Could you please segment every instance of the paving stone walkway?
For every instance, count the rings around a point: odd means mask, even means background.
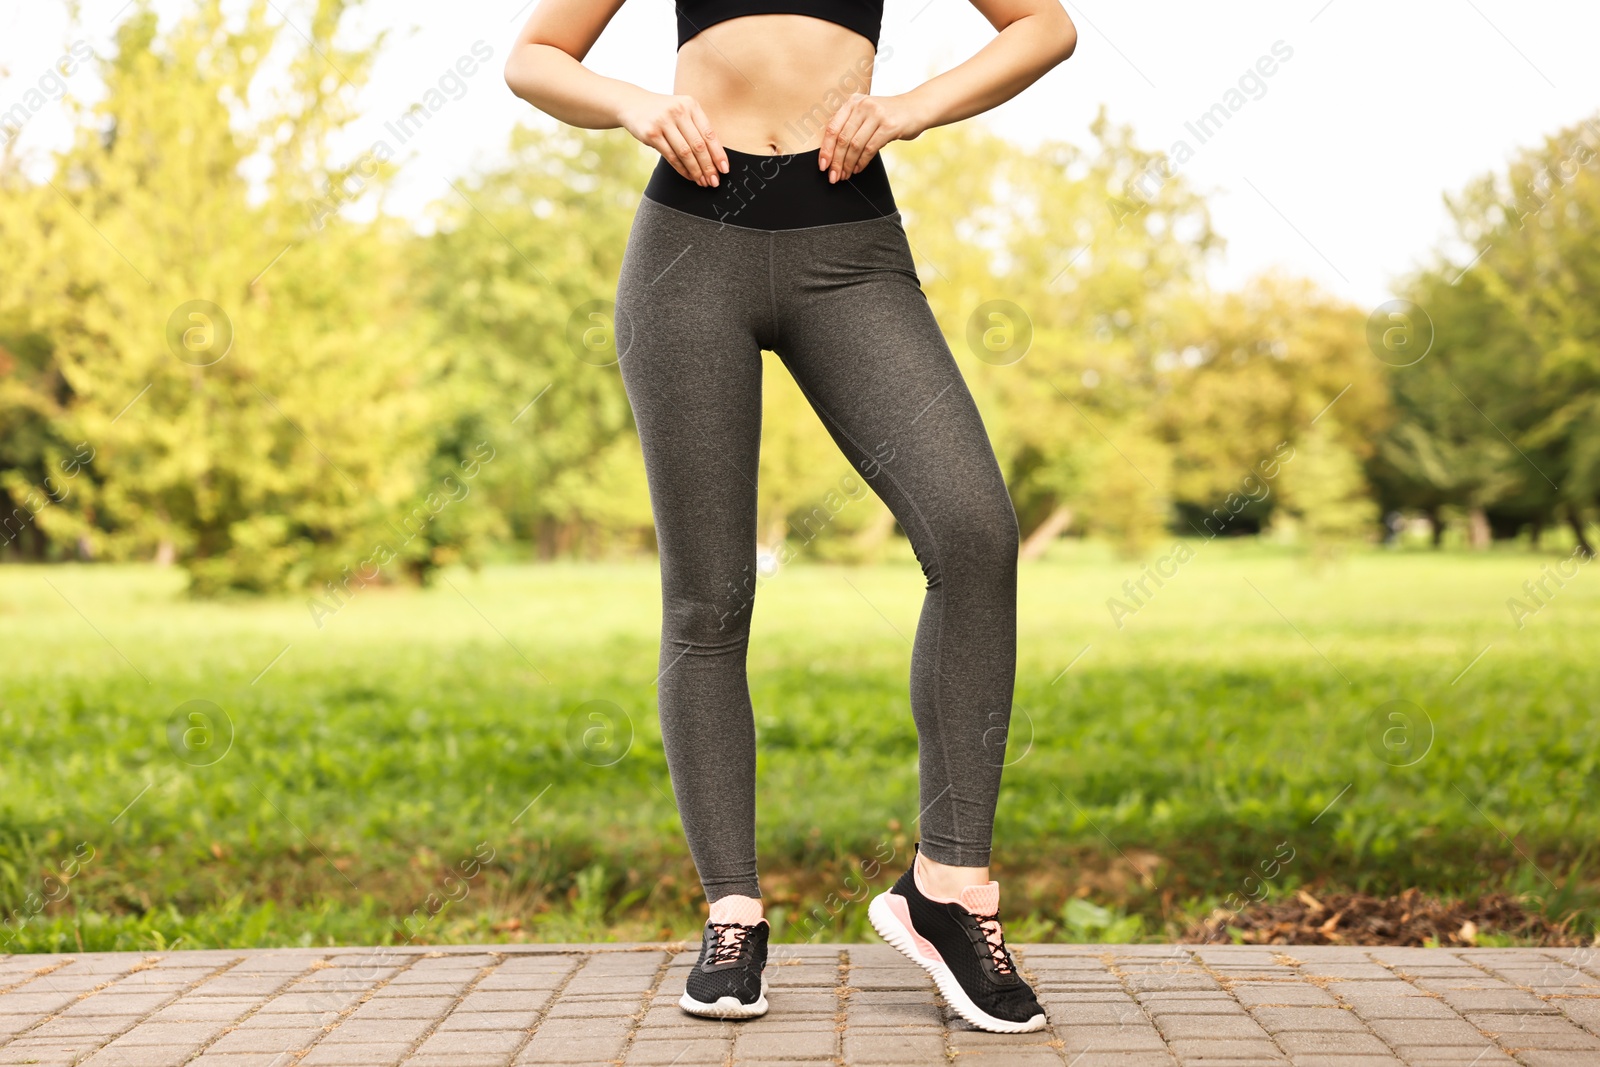
[[[1004,1036],[978,1032],[943,1008],[924,974],[883,944],[775,946],[769,967],[771,1012],[761,1019],[733,1023],[690,1018],[675,1005],[696,952],[679,944],[476,946],[437,949],[223,950],[0,957],[0,1064],[249,1067],[481,1067],[538,1064],[760,1065],[913,1065],[973,1062],[973,1067],[1114,1067],[1293,1064],[1309,1067],[1378,1067],[1382,1065],[1600,1067],[1600,949],[1400,949],[1017,945],[1018,962],[1040,993],[1053,1025],[1039,1034]]]

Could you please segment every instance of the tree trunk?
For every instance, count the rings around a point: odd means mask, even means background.
[[[1483,550],[1489,548],[1491,537],[1490,527],[1484,510],[1480,507],[1472,507],[1469,512],[1469,544],[1475,550]]]
[[[1566,512],[1569,524],[1574,533],[1580,552],[1584,557],[1590,559],[1594,558],[1596,553],[1586,536],[1583,519],[1579,509],[1575,504],[1567,503]]]
[[[1439,509],[1435,507],[1426,510],[1426,516],[1430,524],[1431,532],[1431,547],[1436,550],[1442,547],[1444,531]]]
[[[1019,551],[1019,560],[1029,561],[1041,557],[1052,542],[1071,524],[1073,517],[1072,509],[1065,505],[1057,505],[1041,524],[1032,531],[1023,542]]]

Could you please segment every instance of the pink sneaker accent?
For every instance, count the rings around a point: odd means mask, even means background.
[[[959,902],[967,911],[979,915],[992,915],[998,911],[999,899],[999,886],[997,881],[992,880],[983,885],[967,886],[961,890]]]
[[[887,905],[911,936],[919,954],[931,961],[943,964],[942,957],[935,947],[918,933],[912,923],[906,899],[897,893],[889,892],[886,898]]]
[[[761,899],[740,895],[729,895],[718,899],[710,904],[710,921],[717,924],[738,923],[745,925],[753,925],[763,918],[763,905]]]

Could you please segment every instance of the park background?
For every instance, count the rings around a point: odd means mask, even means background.
[[[659,606],[643,465],[616,366],[608,302],[651,153],[622,134],[557,129],[526,110],[499,148],[403,211],[412,149],[494,95],[517,12],[497,7],[439,63],[413,68],[400,106],[362,96],[395,43],[367,4],[66,4],[60,40],[5,55],[0,188],[0,902],[7,950],[692,937],[700,900],[672,802],[653,709]],[[885,153],[926,293],[985,416],[1024,534],[1018,683],[995,858],[1013,940],[1261,939],[1588,943],[1600,919],[1596,521],[1600,516],[1600,122],[1593,76],[1539,54],[1573,4],[1513,22],[1505,8],[1469,12],[1484,92],[1552,91],[1570,117],[1521,128],[1411,215],[1442,208],[1440,228],[1374,296],[1335,235],[1360,225],[1362,199],[1259,194],[1285,262],[1238,276],[1201,173],[1230,142],[1286,146],[1295,116],[1269,113],[1333,20],[1369,18],[1372,6],[1334,0],[1261,25],[1175,105],[1195,127],[1147,137],[1099,103],[1075,137],[1017,136],[1002,117],[935,130]],[[864,938],[866,894],[888,884],[916,837],[915,735],[904,689],[922,576],[894,521],[852,472],[770,354],[759,496],[763,554],[750,661],[761,748],[758,834],[769,913],[779,940]],[[1393,188],[1424,136],[1397,107],[1365,142],[1323,144],[1323,154],[1364,153],[1374,187]],[[1070,6],[1083,38],[1072,65],[1127,63],[1126,78],[1155,81],[1087,13]],[[1113,90],[1053,75],[1029,93],[1100,101]],[[1396,237],[1367,258],[1394,264]]]

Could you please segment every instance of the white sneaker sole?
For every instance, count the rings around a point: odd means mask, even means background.
[[[704,1017],[729,1019],[748,1018],[764,1015],[768,1010],[768,1002],[766,998],[768,982],[764,973],[761,980],[760,994],[754,1003],[746,1004],[731,996],[723,996],[713,1003],[701,1002],[695,999],[686,991],[680,999],[679,1004],[683,1010],[691,1014]]]
[[[994,1033],[1026,1033],[1044,1029],[1048,1021],[1043,1013],[1037,1014],[1028,1020],[1020,1022],[999,1019],[981,1010],[962,988],[949,967],[941,961],[926,958],[918,952],[913,934],[889,907],[887,891],[873,898],[869,906],[868,917],[874,928],[885,941],[928,972],[949,1005],[973,1026]]]

